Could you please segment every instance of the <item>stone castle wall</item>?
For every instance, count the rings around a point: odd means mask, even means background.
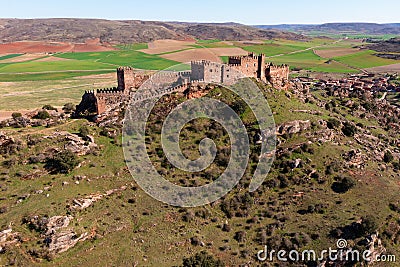
[[[283,65],[277,66],[270,63],[266,66],[265,70],[265,74],[266,80],[270,82],[273,86],[279,89],[283,89],[287,90],[289,85],[289,74],[290,70],[288,65]]]
[[[86,91],[82,97],[82,101],[77,107],[78,114],[89,113],[101,114],[129,100],[129,96],[133,91],[141,86],[145,89],[149,89],[149,94],[157,94],[158,90],[163,88],[166,84],[171,85],[171,88],[190,84],[200,82],[208,83],[229,84],[244,76],[248,77],[252,77],[268,83],[277,88],[286,90],[289,85],[289,66],[285,65],[277,66],[270,63],[265,64],[265,56],[251,53],[246,56],[237,56],[229,57],[228,64],[221,64],[203,60],[191,62],[191,71],[181,72],[172,72],[167,71],[159,72],[152,76],[152,79],[145,83],[150,77],[149,75],[135,71],[132,67],[118,67],[117,74],[118,87],[101,89],[94,91]]]
[[[142,83],[151,77],[148,75],[139,73],[136,71],[131,67],[119,67],[117,70],[117,75],[118,89],[125,92],[125,93],[129,93],[129,90],[135,88],[139,88]]]
[[[262,53],[261,55],[256,55],[252,53],[248,54],[250,55],[244,56],[239,56],[229,57],[228,61],[228,65],[242,73],[246,76],[249,77],[253,77],[261,79],[265,78],[264,77],[263,72],[265,65],[265,57]]]

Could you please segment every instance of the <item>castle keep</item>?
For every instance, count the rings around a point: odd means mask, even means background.
[[[288,74],[289,76],[289,65],[283,65],[278,66],[265,62],[265,55],[262,54],[258,55],[251,53],[246,56],[232,56],[228,58],[228,64],[221,64],[203,60],[191,62],[191,70],[184,72],[163,72],[161,76],[156,77],[163,80],[156,83],[165,83],[173,86],[166,91],[170,92],[183,89],[191,83],[221,83],[229,84],[234,82],[238,77],[238,73],[245,77],[252,77],[269,84],[278,89],[286,90],[289,85]],[[150,76],[136,71],[130,67],[119,67],[117,70],[117,76],[118,86],[113,88],[99,89],[85,92],[80,103],[77,107],[77,112],[83,115],[87,115],[95,113],[99,115],[118,106],[122,103],[129,101],[130,95],[146,81]]]
[[[270,83],[274,88],[286,90],[289,85],[288,81],[289,71],[289,65],[283,65],[277,66],[272,63],[265,63],[265,55],[263,54],[257,55],[253,53],[250,53],[246,56],[230,56],[228,59],[228,64],[220,64],[207,61],[199,61],[191,62],[191,80],[200,80],[205,82],[224,83],[228,83],[228,84],[234,80],[234,75],[230,75],[231,71],[239,72],[245,76],[255,78],[266,83]]]

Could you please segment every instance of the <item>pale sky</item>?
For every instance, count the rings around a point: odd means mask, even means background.
[[[317,24],[331,22],[364,22],[387,23],[400,22],[400,0],[330,0],[326,1],[320,0],[288,0],[284,1],[254,0],[197,0],[186,0],[182,1],[174,0],[167,1],[157,0],[142,0],[138,1],[120,0],[70,0],[66,1],[60,0],[44,0],[40,1],[24,0],[0,0],[0,18],[93,18],[116,19],[128,19],[170,21],[205,22],[236,22],[250,25],[261,24]]]

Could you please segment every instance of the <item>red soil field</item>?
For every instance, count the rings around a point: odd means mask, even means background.
[[[88,40],[84,43],[79,43],[75,44],[73,43],[55,42],[33,41],[23,41],[19,42],[7,43],[0,44],[0,54],[25,53],[45,53],[68,52],[89,52],[106,51],[115,50],[115,48],[110,45],[101,44],[97,38],[92,40]]]

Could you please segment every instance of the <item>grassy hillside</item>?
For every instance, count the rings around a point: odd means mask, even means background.
[[[398,254],[399,245],[395,240],[397,232],[389,234],[390,224],[396,225],[399,213],[389,204],[397,205],[399,187],[397,157],[390,163],[373,158],[374,150],[355,141],[355,137],[342,134],[345,123],[355,124],[356,134],[371,135],[380,140],[380,145],[373,148],[380,151],[394,150],[400,133],[388,127],[385,115],[375,117],[373,109],[363,112],[360,106],[373,105],[374,101],[353,97],[336,98],[323,91],[315,91],[305,97],[261,86],[271,107],[277,125],[296,120],[310,120],[310,127],[297,133],[283,133],[278,137],[279,141],[275,162],[263,185],[253,193],[248,192],[248,184],[257,161],[257,144],[251,139],[252,155],[245,175],[235,189],[219,201],[203,207],[193,208],[180,208],[166,205],[151,198],[136,185],[124,164],[120,135],[107,137],[110,128],[100,128],[84,120],[69,120],[53,127],[25,128],[20,129],[6,128],[1,130],[20,141],[19,146],[0,156],[0,168],[2,195],[0,225],[3,229],[11,222],[14,231],[19,232],[24,241],[18,246],[10,246],[0,259],[0,264],[5,265],[12,261],[19,266],[66,266],[111,265],[180,266],[184,257],[194,256],[197,252],[204,251],[230,266],[245,264],[258,265],[255,254],[266,245],[275,249],[312,248],[320,250],[335,246],[340,227],[347,226],[368,215],[373,215],[385,246],[392,253]],[[168,165],[159,143],[161,120],[167,111],[185,99],[182,94],[174,94],[158,103],[148,124],[147,139],[148,152],[155,165],[168,179],[182,185],[191,186],[211,181],[224,169],[227,156],[225,146],[229,143],[225,132],[218,125],[206,120],[191,121],[182,132],[180,141],[184,154],[191,158],[198,156],[197,143],[201,138],[214,136],[219,150],[215,163],[203,173],[186,174]],[[32,159],[42,154],[50,158],[55,149],[63,147],[67,141],[59,138],[43,138],[55,135],[55,131],[66,131],[77,135],[86,124],[98,147],[85,156],[78,156],[81,165],[67,174],[51,174],[46,170],[45,160],[37,162]],[[71,227],[78,235],[88,232],[90,237],[63,253],[56,255],[46,254],[46,246],[40,231],[32,229],[23,219],[33,216],[50,216],[73,215]],[[121,187],[127,188],[100,199],[87,208],[80,210],[71,209],[75,199]],[[239,103],[237,97],[226,90],[215,88],[207,94],[237,108]],[[351,167],[344,155],[355,148],[367,157],[361,167]],[[243,117],[250,136],[255,136],[254,120],[248,107],[243,106],[236,111]],[[346,192],[335,192],[334,183],[347,176],[355,185]],[[326,133],[332,133],[334,139],[317,141]],[[363,234],[348,239],[352,245],[363,238]],[[340,123],[329,128],[325,124],[332,118]],[[294,168],[292,164],[299,158],[302,164]],[[348,99],[358,104],[351,107],[346,105]]]

